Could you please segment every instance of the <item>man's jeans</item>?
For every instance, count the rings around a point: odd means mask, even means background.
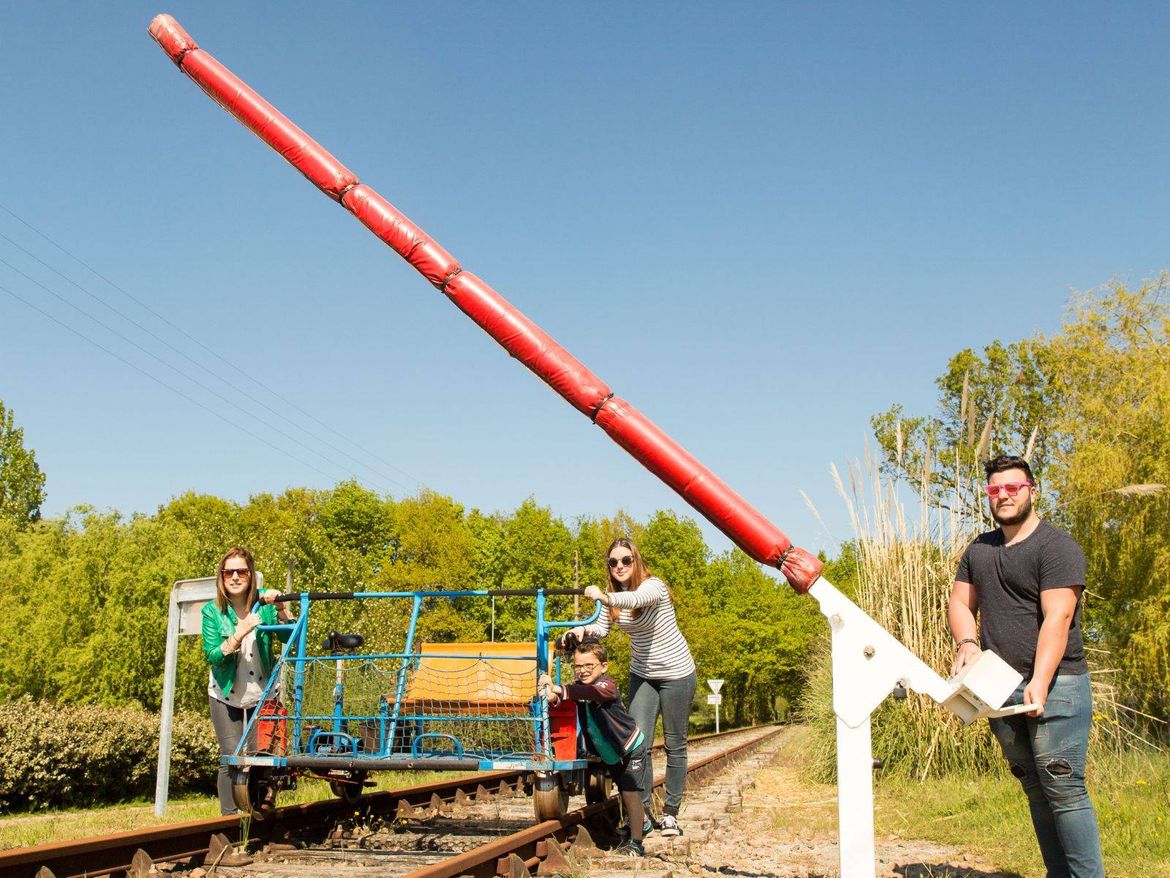
[[[1027,797],[1036,835],[1049,878],[1105,878],[1096,815],[1085,788],[1085,763],[1092,709],[1088,674],[1057,676],[1049,691],[1043,714],[1039,717],[1017,716],[990,720],[990,724],[1014,775],[1020,780]],[[1025,682],[1020,684],[1006,705],[1022,704]]]

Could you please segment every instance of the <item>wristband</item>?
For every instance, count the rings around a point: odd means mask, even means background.
[[[969,643],[978,646],[979,644],[977,640],[973,638],[964,638],[957,643],[955,649],[956,652],[964,646],[964,645]]]

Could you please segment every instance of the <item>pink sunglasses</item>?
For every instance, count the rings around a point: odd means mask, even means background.
[[[988,497],[993,498],[999,496],[1001,492],[1005,494],[1009,497],[1015,497],[1023,487],[1034,487],[1033,482],[1008,482],[997,484],[989,484],[983,487]]]

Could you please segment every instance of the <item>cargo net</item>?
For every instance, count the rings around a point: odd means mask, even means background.
[[[289,716],[279,715],[271,703],[262,707],[244,751],[250,755],[263,753],[412,759],[461,756],[495,759],[538,759],[546,753],[540,723],[540,705],[536,698],[537,663],[535,642],[416,642],[410,654],[405,653],[406,619],[377,619],[390,624],[375,627],[374,637],[363,637],[362,645],[324,656],[321,649],[335,622],[358,620],[318,619],[315,604],[307,639],[311,655],[305,662],[282,662],[281,701]],[[295,711],[295,668],[299,663],[304,669],[300,710]],[[340,630],[355,631],[367,626],[348,625]],[[420,617],[420,630],[427,630]]]
[[[319,755],[434,757],[538,758],[544,749],[538,734],[539,704],[534,700],[536,659],[478,657],[469,652],[481,644],[426,644],[423,653],[409,660],[404,673],[401,659],[362,659],[353,657],[306,662],[300,713],[296,713],[292,685],[284,687],[289,698],[263,703],[249,739],[248,754],[287,755],[291,752]],[[436,655],[425,652],[435,646],[458,651],[458,655]],[[300,719],[299,746],[290,749],[289,740]],[[482,644],[491,647],[530,647],[535,644]],[[399,677],[403,679],[402,695],[398,695]]]

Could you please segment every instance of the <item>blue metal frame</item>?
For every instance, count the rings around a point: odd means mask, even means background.
[[[374,770],[418,767],[412,764],[424,759],[428,769],[467,769],[474,760],[480,770],[511,769],[550,771],[571,771],[586,768],[587,759],[554,760],[551,744],[547,700],[536,692],[536,683],[554,631],[592,623],[600,617],[601,604],[596,601],[593,614],[585,620],[545,620],[547,597],[543,589],[535,590],[536,655],[491,656],[496,659],[534,660],[533,695],[528,719],[538,746],[535,754],[467,752],[455,734],[424,732],[426,722],[516,721],[518,716],[433,716],[402,712],[408,673],[424,656],[415,649],[415,634],[425,598],[491,597],[493,592],[484,590],[387,592],[357,592],[351,599],[411,599],[412,606],[403,653],[345,655],[344,660],[399,660],[392,710],[384,699],[378,715],[346,715],[343,682],[335,684],[332,712],[328,715],[304,714],[305,672],[310,662],[336,662],[339,655],[308,655],[307,634],[312,605],[309,593],[299,594],[300,612],[295,622],[260,626],[259,630],[290,634],[264,690],[262,702],[270,698],[279,681],[281,666],[293,664],[292,701],[286,721],[290,724],[289,753],[284,756],[247,754],[246,750],[260,711],[256,711],[248,721],[235,751],[221,761],[239,768],[251,766],[290,768],[290,758],[313,756],[315,770],[328,771],[331,761],[346,771]],[[377,722],[378,752],[366,752],[358,746],[358,739],[345,731],[345,723],[353,721]],[[306,720],[329,726],[315,729],[303,749],[301,745]],[[437,740],[450,741],[451,750],[433,750],[424,744]],[[480,655],[444,653],[442,657],[480,659]],[[418,723],[407,745],[405,733],[408,723]],[[560,658],[555,659],[554,680],[560,677]]]

